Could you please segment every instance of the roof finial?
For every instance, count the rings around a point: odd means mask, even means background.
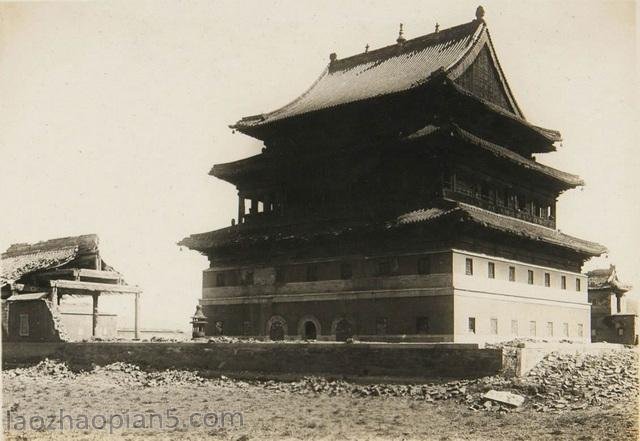
[[[331,53],[329,57],[330,59],[330,63],[332,63],[336,61],[337,59],[337,54],[335,53]]]
[[[368,43],[367,43],[365,47],[365,53],[368,53],[370,47]]]
[[[397,41],[398,44],[402,44],[407,41],[406,40],[403,36],[403,25],[404,24],[400,23],[399,30],[399,35],[396,41]]]
[[[438,33],[439,32],[439,28],[440,26],[438,22],[436,22],[435,27],[435,33]]]
[[[481,5],[477,7],[475,15],[477,20],[483,20],[484,14],[485,16],[485,11],[483,7]]]

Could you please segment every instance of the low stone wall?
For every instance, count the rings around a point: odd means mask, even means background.
[[[30,365],[47,358],[66,361],[73,369],[86,369],[94,365],[104,365],[118,361],[133,363],[145,369],[162,369],[171,368],[197,370],[206,375],[256,376],[271,377],[315,375],[356,377],[384,377],[402,379],[469,378],[497,374],[502,367],[502,349],[478,349],[477,345],[468,344],[412,343],[395,344],[383,343],[234,343],[169,343],[94,342],[90,343],[3,343],[3,368],[9,368]]]
[[[511,352],[505,350],[505,355],[510,354],[515,357],[514,364],[515,376],[523,376],[547,355],[552,353],[571,354],[593,354],[595,355],[613,351],[625,349],[625,345],[605,343],[590,343],[586,344],[578,343],[562,343],[526,342],[523,346]],[[503,361],[505,365],[510,363]]]

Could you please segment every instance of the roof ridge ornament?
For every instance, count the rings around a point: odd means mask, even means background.
[[[399,35],[396,41],[399,45],[405,44],[406,40],[403,35],[403,25],[404,24],[400,23],[399,28]]]
[[[435,33],[438,33],[439,31],[440,26],[438,22],[436,22],[435,27]]]
[[[475,14],[477,22],[478,21],[484,21],[485,9],[482,7],[484,6],[479,5],[476,10]]]

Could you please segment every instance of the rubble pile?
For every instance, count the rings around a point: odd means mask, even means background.
[[[96,366],[91,373],[95,375],[100,375],[106,377],[119,385],[123,385],[131,387],[150,387],[174,385],[204,384],[205,380],[194,372],[190,371],[168,369],[166,370],[151,372],[143,371],[138,366],[123,362],[118,362],[103,366]]]
[[[249,337],[241,337],[219,336],[208,337],[207,342],[210,343],[265,343],[265,341]]]
[[[36,378],[48,378],[53,380],[70,379],[74,378],[78,375],[70,370],[66,364],[54,360],[46,359],[36,365],[25,368],[19,368],[8,370],[3,370],[2,373],[5,378],[19,378],[23,379]]]
[[[637,399],[639,390],[638,371],[638,354],[633,351],[616,351],[600,355],[578,354],[563,355],[559,354],[551,354],[539,363],[524,378],[514,381],[517,388],[527,392],[531,396],[532,406],[539,411],[570,409],[581,409],[591,405],[602,405],[611,404],[624,400]]]
[[[335,396],[346,395],[357,397],[402,397],[429,402],[445,400],[455,400],[475,411],[508,412],[524,407],[543,412],[550,411],[575,410],[621,402],[636,401],[640,390],[637,374],[638,364],[638,352],[633,350],[611,352],[599,355],[554,353],[547,356],[525,376],[520,378],[509,378],[499,375],[475,379],[423,384],[358,384],[339,379],[310,376],[294,382],[266,381],[239,381],[222,376],[216,379],[205,380],[195,372],[170,369],[161,371],[147,372],[132,364],[121,362],[94,368],[90,372],[74,373],[63,363],[51,360],[45,360],[32,367],[2,371],[5,378],[40,379],[44,377],[55,380],[72,379],[81,376],[100,376],[116,384],[127,387],[148,387],[186,385],[210,385],[236,388],[259,387],[277,392]]]

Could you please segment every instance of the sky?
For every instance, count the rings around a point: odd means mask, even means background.
[[[207,267],[206,257],[175,245],[184,236],[228,226],[237,211],[236,188],[207,174],[213,164],[234,161],[259,152],[262,143],[227,128],[241,117],[274,110],[305,91],[326,66],[331,51],[340,58],[396,42],[399,23],[403,23],[406,39],[433,32],[436,21],[442,29],[473,20],[478,1],[326,0],[321,2],[277,1],[166,1],[50,3],[0,3],[0,197],[3,205],[0,220],[0,249],[15,243],[97,232],[104,259],[145,291],[141,301],[141,326],[149,328],[186,329],[201,293],[201,271]],[[529,122],[561,131],[564,139],[557,152],[538,156],[538,161],[584,177],[586,187],[563,194],[557,206],[558,227],[564,232],[607,245],[609,255],[588,262],[584,270],[615,264],[622,278],[640,288],[638,160],[638,57],[635,3],[626,1],[483,1],[486,19],[503,71]],[[132,326],[133,298],[120,296],[104,299],[103,311],[119,313],[119,326]]]

